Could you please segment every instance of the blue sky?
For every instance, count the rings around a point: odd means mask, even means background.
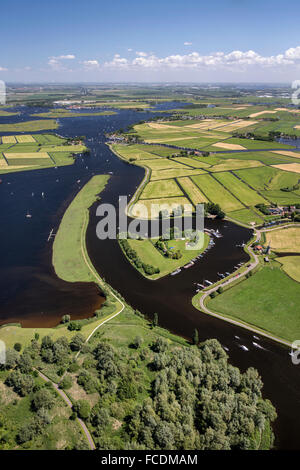
[[[1,0],[1,18],[0,79],[8,81],[116,81],[183,81],[188,82],[215,81],[289,81],[300,78],[300,49],[299,24],[300,4],[298,0],[284,2],[276,0],[216,0],[212,1],[190,0],[154,0],[150,2],[131,0],[115,0],[111,1],[93,0],[80,1],[76,0],[47,1],[25,0],[10,1]]]

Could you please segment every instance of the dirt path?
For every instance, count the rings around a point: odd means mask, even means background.
[[[73,406],[71,401],[62,389],[60,389],[58,384],[52,381],[40,371],[38,371],[39,376],[45,381],[51,383],[57,392],[61,397],[70,409],[72,409],[72,405]],[[87,439],[89,444],[90,450],[95,450],[96,448],[95,444],[91,435],[87,427],[83,421],[79,418],[77,416],[77,421],[78,421],[81,427],[83,432]]]

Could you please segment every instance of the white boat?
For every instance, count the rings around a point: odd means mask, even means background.
[[[33,216],[28,212],[30,211],[27,211],[26,218],[30,218]]]

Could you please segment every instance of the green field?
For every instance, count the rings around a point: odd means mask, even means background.
[[[298,311],[300,300],[300,291],[299,284],[291,279],[275,263],[270,266],[263,268],[251,277],[226,291],[208,302],[208,307],[213,310],[256,326],[284,339],[291,341],[298,339],[300,334],[300,317]]]
[[[208,202],[207,198],[204,195],[189,177],[180,177],[182,178],[178,178],[178,182],[194,205],[198,204],[199,203],[203,203]]]
[[[286,187],[290,187],[298,183],[300,178],[297,174],[292,172],[284,171],[271,167],[265,167],[267,166],[248,170],[240,170],[236,171],[236,174],[247,183],[251,186],[256,189],[267,190],[275,190],[280,189]]]
[[[286,272],[288,276],[300,283],[300,256],[285,256],[287,257],[283,257],[277,258],[277,261],[282,265],[282,269]]]
[[[227,172],[215,173],[215,178],[226,188],[238,199],[247,206],[254,206],[259,203],[267,203],[267,201],[263,198],[255,191],[250,188],[235,176],[231,173]]]
[[[140,199],[159,198],[169,197],[176,196],[182,196],[183,194],[181,190],[177,184],[175,180],[161,180],[149,182],[141,194]]]
[[[104,189],[109,177],[101,175],[96,175],[85,185],[73,200],[64,214],[54,241],[53,248],[53,256],[52,260],[57,276],[66,281],[73,282],[80,281],[91,282],[92,276],[83,259],[82,250],[82,232],[89,208],[96,199],[97,195]]]
[[[17,171],[21,171],[47,167],[69,165],[74,162],[73,155],[83,152],[87,150],[85,146],[80,144],[68,145],[67,140],[58,136],[49,134],[37,134],[33,136],[31,135],[3,136],[2,141],[10,140],[13,142],[0,144],[0,170],[0,174]]]
[[[47,120],[43,120],[25,121],[20,123],[10,124],[0,124],[0,132],[33,132],[53,129],[57,129],[59,126],[55,120],[51,119]]]
[[[211,166],[209,169],[210,172],[217,172],[231,170],[229,171],[234,170],[242,168],[249,168],[258,167],[262,165],[263,164],[259,161],[255,160],[242,160],[227,158],[229,159],[224,160],[224,159],[219,161],[216,165]]]
[[[202,192],[209,200],[214,202],[220,205],[224,210],[229,212],[235,210],[242,209],[244,206],[217,181],[210,175],[202,175],[198,176],[193,176],[192,179]]]
[[[195,158],[179,157],[172,159],[175,161],[182,164],[188,165],[188,167],[197,168],[204,168],[209,167],[209,165]]]
[[[158,158],[153,160],[152,159],[147,160],[142,164],[148,167],[152,170],[161,171],[159,170],[174,169],[184,169],[187,167],[175,161],[167,159],[162,158]]]
[[[70,111],[66,109],[53,109],[55,110],[43,113],[36,113],[31,115],[32,117],[51,118],[57,119],[58,118],[73,118],[78,117],[95,116],[99,116],[112,115],[117,114],[116,112],[112,111],[90,112],[76,112]]]
[[[204,174],[207,172],[206,171],[199,169],[194,170],[192,169],[188,169],[187,166],[185,170],[182,165],[182,169],[177,169],[173,168],[161,170],[153,170],[151,174],[151,180],[153,181],[163,179],[169,179],[182,177],[187,176],[191,176],[200,174]]]
[[[203,233],[203,248],[199,250],[186,250],[186,240],[168,240],[167,244],[169,247],[173,247],[174,251],[180,250],[183,256],[179,259],[171,259],[164,256],[158,251],[154,245],[155,240],[151,240],[147,239],[143,240],[139,240],[127,239],[130,245],[137,253],[142,262],[151,265],[160,269],[160,273],[148,276],[151,279],[158,279],[172,272],[178,268],[188,263],[192,259],[206,249],[209,241],[209,236],[205,233]]]
[[[154,218],[158,217],[161,210],[165,210],[169,212],[169,213],[180,206],[187,205],[192,206],[191,202],[185,197],[172,197],[145,199],[141,200],[136,204],[132,205],[132,214],[134,217],[149,218]]]
[[[143,148],[139,148],[138,146],[134,145],[126,146],[118,144],[115,144],[111,145],[112,150],[118,153],[123,158],[129,161],[140,160],[146,160],[150,159],[152,160],[155,158],[159,158],[159,156],[154,154],[147,151],[148,150],[147,146],[143,146]]]
[[[257,213],[253,208],[253,210],[249,209],[243,209],[236,211],[228,212],[228,217],[232,218],[238,221],[249,225],[253,222],[258,225],[264,223],[264,218]]]

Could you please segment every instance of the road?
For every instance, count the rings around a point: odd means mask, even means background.
[[[44,381],[49,382],[51,383],[57,392],[62,398],[69,408],[72,409],[73,405],[71,401],[62,389],[60,389],[58,384],[52,381],[40,371],[37,371],[39,375]],[[89,444],[90,450],[95,450],[96,448],[95,444],[91,435],[87,427],[83,421],[78,417],[77,416],[77,421],[78,421],[86,438],[87,439]]]

